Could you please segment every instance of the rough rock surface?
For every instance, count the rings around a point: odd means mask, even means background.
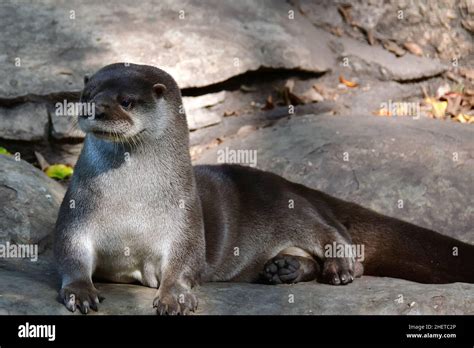
[[[41,171],[24,161],[17,161],[12,157],[0,154],[0,243],[4,245],[8,242],[18,244],[39,244],[40,251],[51,242],[52,231],[56,220],[58,210],[65,190],[61,185],[49,178]]]
[[[207,283],[197,289],[200,304],[196,314],[225,315],[269,315],[273,314],[308,315],[397,314],[474,314],[474,285],[461,283],[442,285],[432,285],[420,284],[398,279],[386,278],[363,277],[346,286],[334,286],[310,282],[293,285],[280,285],[276,286],[238,283]],[[14,262],[0,261],[0,314],[72,315],[64,306],[57,302],[57,293],[60,283],[47,255],[43,255],[37,263],[26,260]],[[101,304],[98,314],[103,315],[151,315],[155,314],[152,305],[156,290],[138,285],[110,284],[99,283],[95,285],[106,299]],[[31,296],[31,289],[35,290],[35,296]],[[77,310],[76,315],[81,315]]]
[[[65,139],[69,140],[74,139],[81,140],[85,138],[85,133],[81,130],[79,126],[77,117],[65,116],[60,116],[56,115],[55,110],[50,108],[49,112],[49,116],[51,121],[51,128],[50,133],[53,138],[59,140]]]
[[[181,87],[197,87],[216,83],[250,70],[266,67],[322,71],[328,70],[333,63],[333,56],[323,39],[314,41],[309,34],[314,27],[295,11],[295,19],[289,19],[289,11],[295,9],[284,1],[214,1],[214,5],[206,5],[196,2],[167,0],[158,2],[152,1],[142,1],[137,7],[127,6],[127,1],[76,1],[64,3],[53,1],[43,1],[38,3],[2,2],[0,13],[0,28],[5,39],[0,45],[0,75],[10,77],[0,80],[0,98],[12,98],[28,94],[45,95],[55,92],[76,91],[82,88],[82,78],[84,74],[93,72],[104,65],[119,61],[150,64],[165,68],[176,78]]]
[[[350,65],[351,57],[355,56],[376,70],[378,69],[383,78],[399,81],[413,80],[437,75],[447,70],[447,66],[436,60],[430,60],[410,54],[398,57],[379,46],[369,46],[351,38],[343,37],[338,41],[343,48],[341,52],[341,56],[348,57]]]
[[[225,100],[226,92],[221,90],[221,92],[208,94],[196,97],[183,97],[183,105],[186,112],[188,127],[190,130],[194,130],[216,124],[221,122],[223,115],[209,109],[212,107],[223,102]]]
[[[368,32],[370,32],[374,45],[380,45],[379,41],[390,40],[397,43],[402,48],[406,42],[414,42],[419,46],[423,55],[429,57],[439,57],[444,60],[449,61],[455,57],[469,61],[474,51],[474,43],[471,36],[474,31],[474,7],[471,0],[404,1],[400,0],[381,1],[377,0],[356,0],[352,1],[340,0],[296,0],[292,1],[315,26],[353,37],[364,43],[368,41]],[[345,6],[349,21],[342,18],[339,8],[345,5],[350,6]]]
[[[474,243],[472,231],[474,209],[470,200],[473,195],[474,163],[471,155],[474,150],[473,130],[460,124],[423,119],[416,120],[409,117],[382,118],[373,116],[351,116],[309,115],[280,122],[274,126],[261,129],[243,138],[232,139],[203,152],[197,164],[215,164],[218,158],[218,151],[227,148],[237,150],[257,150],[257,167],[277,173],[292,181],[299,182],[346,200],[352,201],[386,214]],[[403,208],[399,208],[399,200],[403,200]]]
[[[39,141],[47,139],[48,125],[48,116],[46,107],[42,104],[31,103],[27,103],[12,107],[0,107],[0,122],[1,126],[0,131],[0,139],[30,141]]]
[[[80,150],[82,133],[74,131],[72,118],[53,118],[50,106],[67,96],[74,101],[83,85],[83,75],[110,63],[120,61],[157,65],[170,72],[191,96],[229,88],[231,81],[248,85],[253,70],[254,83],[251,87],[208,95],[183,98],[190,126],[192,145],[201,146],[198,163],[216,163],[216,151],[226,148],[258,150],[258,167],[339,197],[472,243],[473,157],[472,127],[448,122],[367,116],[384,102],[404,100],[421,93],[420,86],[412,81],[436,76],[447,69],[438,61],[405,54],[401,59],[381,48],[380,42],[399,32],[401,40],[414,40],[423,47],[424,56],[432,55],[434,47],[442,59],[451,60],[453,54],[464,58],[473,43],[466,44],[466,32],[452,30],[445,35],[438,34],[446,24],[465,27],[471,21],[465,16],[467,0],[463,0],[455,11],[443,11],[442,7],[453,0],[442,0],[439,6],[418,2],[399,6],[408,13],[407,21],[392,25],[395,14],[392,1],[379,8],[377,1],[369,1],[367,6],[353,5],[354,15],[365,30],[372,30],[377,42],[374,46],[365,45],[365,34],[342,20],[335,2],[301,1],[303,13],[299,12],[295,1],[274,0],[254,1],[142,1],[139,6],[128,6],[129,1],[82,1],[62,2],[43,0],[39,2],[3,1],[0,5],[0,75],[0,116],[2,145],[23,155],[36,150],[47,156],[50,163],[74,163]],[[206,284],[198,290],[201,305],[197,314],[474,314],[474,284],[425,285],[396,279],[364,277],[347,286],[335,287],[314,283],[280,286],[220,283]],[[38,261],[0,258],[0,314],[70,314],[56,299],[59,281],[51,261],[50,237],[64,189],[29,164],[0,155],[0,242],[38,243],[41,250]],[[98,314],[153,314],[152,301],[156,290],[134,285],[96,284],[106,298]],[[262,110],[263,104],[275,87],[298,75],[296,87],[301,94],[317,82],[341,92],[340,98],[296,107],[296,115],[290,116],[288,107],[280,105],[271,110]],[[350,90],[337,84],[339,73],[360,83],[360,88]],[[422,27],[432,26],[429,37],[413,35],[418,14],[422,16]],[[268,70],[259,68],[270,68],[280,79],[269,80]],[[305,72],[328,72],[313,75],[303,83]],[[339,38],[334,26],[346,28]]]
[[[292,5],[282,0],[250,1],[217,1],[213,4],[169,0],[157,2],[143,0],[138,7],[127,6],[127,1],[100,2],[86,1],[75,1],[64,3],[46,0],[34,3],[14,2],[2,2],[0,14],[0,29],[4,34],[0,46],[0,75],[9,77],[0,81],[0,98],[12,99],[28,95],[48,95],[61,92],[77,92],[82,88],[83,76],[94,72],[102,66],[118,61],[149,64],[164,68],[174,76],[182,88],[207,86],[262,67],[292,69],[315,72],[323,72],[332,69],[339,58],[338,53],[333,51],[334,47],[343,45],[348,53],[378,64],[388,70],[394,79],[400,80],[424,77],[445,69],[437,63],[422,58],[410,57],[397,58],[379,47],[364,48],[355,40],[333,36],[321,29],[317,28]],[[127,42],[127,48],[123,48],[123,42]],[[381,59],[373,58],[380,53]]]
[[[216,149],[226,146],[232,149],[258,149],[258,167],[279,173],[292,180],[304,183],[345,199],[357,202],[387,214],[395,216],[473,243],[472,226],[472,209],[469,200],[472,195],[472,141],[472,130],[454,123],[403,118],[385,119],[374,117],[358,117],[356,124],[353,116],[308,115],[280,121],[273,126],[247,133],[243,139],[230,139],[217,147],[204,152],[199,162],[216,163]],[[206,284],[198,289],[200,307],[197,314],[474,314],[474,285],[460,283],[444,285],[429,285],[388,278],[364,277],[347,286],[335,287],[312,282],[288,286],[218,283]],[[51,263],[51,250],[46,250],[35,263],[27,260],[0,260],[0,314],[70,314],[56,299],[59,281]],[[136,285],[96,284],[106,298],[98,314],[154,314],[151,304],[156,290]],[[397,205],[399,199],[404,199],[404,209],[399,209]],[[343,160],[344,152],[349,153],[349,162]],[[453,161],[453,152],[458,152],[458,161]],[[11,158],[5,158],[5,163],[13,165]],[[32,180],[30,174],[22,180]],[[31,289],[35,289],[35,296],[31,296]]]

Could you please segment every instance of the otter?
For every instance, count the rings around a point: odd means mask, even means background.
[[[220,165],[192,166],[189,151],[189,133],[178,86],[172,77],[164,71],[152,66],[118,63],[102,68],[90,78],[86,78],[80,102],[95,104],[95,117],[79,116],[79,125],[87,134],[73,177],[60,209],[55,230],[55,256],[62,281],[59,298],[70,311],[80,310],[83,314],[97,309],[102,298],[92,282],[97,279],[120,283],[136,282],[158,289],[153,304],[158,314],[187,314],[196,310],[198,303],[192,288],[203,282],[216,281],[239,282],[260,282],[271,284],[292,283],[315,280],[335,285],[346,285],[362,274],[402,278],[424,283],[474,282],[474,246],[421,227],[383,215],[353,203],[347,202],[265,171],[237,165]],[[350,252],[355,244],[365,246],[363,258]],[[327,246],[342,246],[343,253],[327,254]]]

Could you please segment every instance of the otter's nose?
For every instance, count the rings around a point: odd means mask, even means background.
[[[104,102],[97,103],[97,102],[93,104],[94,106],[91,114],[87,115],[81,115],[81,117],[86,118],[98,120],[106,118],[105,117],[107,112],[110,108],[109,104]]]
[[[99,102],[101,103],[97,103],[95,107],[95,119],[104,119],[107,112],[110,108],[110,106],[108,103],[104,102]]]

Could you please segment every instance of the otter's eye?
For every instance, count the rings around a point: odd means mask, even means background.
[[[124,108],[129,109],[127,108],[131,108],[132,104],[132,100],[128,98],[123,99],[120,103],[120,105]]]

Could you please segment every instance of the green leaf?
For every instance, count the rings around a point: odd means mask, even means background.
[[[73,168],[69,166],[62,164],[56,164],[49,166],[45,171],[46,175],[51,178],[62,180],[67,178],[71,176],[73,173]]]
[[[5,155],[11,155],[11,154],[6,148],[2,147],[0,147],[0,154]]]

